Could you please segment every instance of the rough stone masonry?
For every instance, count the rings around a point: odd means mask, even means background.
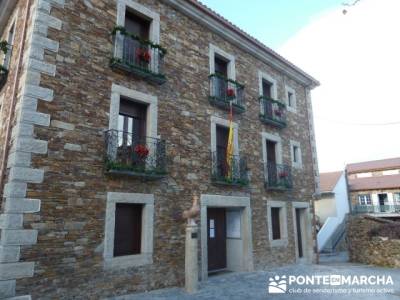
[[[8,29],[15,24],[12,60],[6,85],[1,89],[0,151],[9,146],[2,201],[0,261],[0,298],[29,294],[35,299],[99,298],[172,286],[182,286],[184,281],[185,223],[179,216],[190,206],[193,195],[217,195],[250,198],[251,251],[250,256],[255,270],[297,262],[293,201],[309,205],[318,185],[318,173],[315,146],[310,91],[318,83],[303,72],[233,27],[193,0],[111,0],[30,0],[26,35],[22,36],[27,0],[15,0],[0,39],[6,39]],[[157,103],[157,135],[167,142],[167,176],[159,180],[150,181],[129,177],[116,177],[105,174],[104,158],[106,151],[104,135],[110,124],[110,109],[113,84],[157,98]],[[246,156],[250,180],[247,186],[215,185],[211,180],[211,116],[228,120],[228,111],[209,104],[210,43],[234,56],[236,80],[245,86],[245,113],[233,115],[238,128],[238,140],[241,156]],[[121,9],[126,7],[139,8],[143,14],[159,15],[159,44],[167,49],[164,68],[167,81],[162,86],[109,67],[115,44],[111,32],[116,25]],[[130,267],[116,266],[106,267],[104,256],[108,193],[125,193],[132,195],[152,195],[146,203],[146,209],[154,209],[147,244],[152,246],[151,257],[144,258],[148,263]],[[302,167],[292,169],[293,189],[281,191],[266,190],[261,132],[280,137],[282,163],[292,165],[291,140],[300,143]],[[296,93],[296,110],[287,112],[287,127],[282,129],[260,122],[259,87],[259,71],[269,74],[276,81],[277,99],[286,100],[286,86],[290,86]],[[267,216],[267,206],[270,201],[282,201],[286,208],[287,242],[277,246],[271,245]],[[12,89],[17,74],[19,82],[15,107],[11,107]],[[11,113],[11,139],[5,143],[7,119]],[[244,41],[252,45],[253,51],[244,50]],[[20,70],[14,69],[21,56],[23,60]],[[199,19],[213,19],[205,26]]]

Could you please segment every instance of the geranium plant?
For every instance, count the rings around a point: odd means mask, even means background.
[[[145,159],[149,154],[149,149],[144,145],[143,145],[140,144],[135,146],[134,151],[141,159]]]
[[[143,62],[147,64],[150,63],[151,59],[151,55],[149,50],[145,49],[138,49],[137,54],[138,59]]]
[[[232,88],[228,88],[226,91],[227,96],[230,97],[235,97],[235,90]]]

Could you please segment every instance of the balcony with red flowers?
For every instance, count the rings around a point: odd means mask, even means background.
[[[163,71],[164,61],[164,57],[166,53],[166,49],[148,40],[145,40],[128,32],[124,27],[115,27],[112,33],[114,42],[114,51],[113,56],[110,62],[111,67],[125,71],[137,77],[145,79],[153,83],[160,84],[160,85],[166,82],[166,78]]]
[[[287,124],[286,121],[286,114],[287,110],[285,104],[281,102],[267,97],[262,96],[259,98],[260,104],[260,120],[264,123],[280,128],[285,128]]]
[[[105,134],[105,145],[106,149],[105,166],[106,173],[110,175],[120,175],[143,178],[149,180],[156,180],[166,176],[166,144],[164,140],[150,137],[138,137],[128,132],[113,130],[108,130]]]
[[[245,112],[244,97],[244,85],[232,80],[225,77],[220,74],[213,74],[209,76],[210,92],[209,100],[211,104],[215,105],[224,109],[229,109],[232,102],[233,110],[239,113]]]
[[[292,178],[291,167],[287,165],[272,163],[274,162],[265,163],[264,167],[265,181],[265,185],[266,189],[273,190],[285,190],[292,189],[293,185]]]

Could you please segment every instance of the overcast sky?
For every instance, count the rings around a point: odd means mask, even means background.
[[[341,8],[324,13],[288,40],[278,51],[309,72],[321,81],[321,86],[313,92],[313,101],[320,171],[330,171],[343,168],[345,163],[386,158],[400,156],[400,92],[396,92],[400,87],[400,42],[399,38],[400,22],[400,0],[363,0],[349,10],[344,16]],[[373,124],[396,123],[395,125],[375,125]]]
[[[320,171],[331,171],[343,169],[346,163],[400,156],[400,0],[362,0],[356,5],[349,8],[347,14],[343,16],[341,3],[346,1],[330,0],[301,0],[263,1],[259,0],[234,2],[225,0],[204,0],[206,4],[266,44],[321,81],[321,86],[312,92]],[[394,125],[375,125],[398,122]]]

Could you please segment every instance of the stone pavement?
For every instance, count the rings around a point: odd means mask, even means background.
[[[164,289],[145,293],[135,294],[112,298],[114,300],[134,300],[138,299],[142,300],[193,299],[287,299],[349,299],[400,300],[400,269],[394,269],[375,267],[341,262],[337,264],[307,265],[294,265],[277,268],[272,269],[268,271],[260,271],[248,273],[229,273],[210,277],[208,281],[201,283],[199,291],[192,295],[186,294],[183,289],[179,288]],[[393,289],[389,293],[381,294],[383,293],[370,292],[343,294],[321,293],[309,294],[290,293],[289,290],[294,290],[306,287],[292,284],[288,286],[288,290],[285,294],[269,294],[267,291],[267,283],[270,277],[277,275],[342,275],[384,275],[392,277],[394,285],[388,286],[379,286],[379,288],[384,288]],[[313,285],[308,287],[311,289],[320,288],[329,288],[331,286]],[[348,285],[347,286],[333,287],[337,292],[339,288],[351,290]],[[354,286],[351,288],[366,288],[366,286]],[[376,288],[376,286],[368,286],[368,288]]]

